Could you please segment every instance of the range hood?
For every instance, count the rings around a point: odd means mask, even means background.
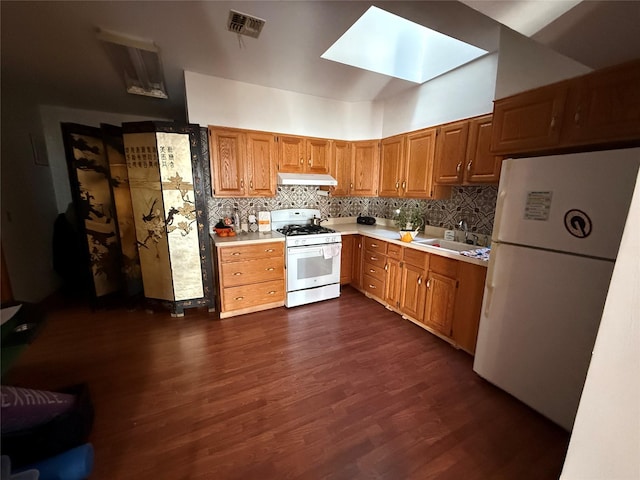
[[[337,180],[330,175],[326,174],[279,173],[278,172],[277,179],[278,185],[306,185],[329,186],[337,186]]]

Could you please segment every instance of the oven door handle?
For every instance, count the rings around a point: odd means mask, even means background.
[[[289,247],[287,250],[287,255],[290,257],[308,257],[316,255],[317,256],[323,256],[324,254],[323,245],[334,245],[337,243],[341,246],[341,242],[336,242],[336,243],[330,243],[318,246],[319,245],[296,247]]]

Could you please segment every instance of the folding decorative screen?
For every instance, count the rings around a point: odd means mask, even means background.
[[[128,174],[137,242],[143,281],[145,297],[171,302],[172,315],[182,315],[185,307],[205,305],[213,307],[213,294],[211,264],[211,248],[208,236],[208,221],[206,213],[206,201],[202,188],[200,131],[197,125],[177,126],[170,123],[152,122],[123,123],[124,148]]]

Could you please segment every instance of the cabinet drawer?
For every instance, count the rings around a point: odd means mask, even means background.
[[[373,277],[370,275],[365,274],[363,280],[363,284],[364,290],[375,296],[382,298],[384,297],[384,281]]]
[[[387,242],[367,237],[366,236],[364,240],[365,244],[365,250],[368,250],[372,252],[376,252],[385,255],[387,251]]]
[[[235,286],[274,280],[284,280],[284,259],[280,257],[266,258],[241,262],[235,262],[221,263],[220,268],[221,284],[225,287]]]
[[[239,310],[280,301],[284,301],[285,291],[285,284],[283,280],[265,282],[257,284],[226,288],[222,289],[222,311],[228,311]]]
[[[368,263],[379,268],[379,269],[383,269],[386,263],[386,256],[383,255],[377,252],[365,251],[363,259],[365,263]]]
[[[281,257],[284,258],[284,242],[271,242],[269,243],[264,243],[248,245],[232,246],[219,247],[219,252],[218,254],[221,262],[233,262],[263,258]]]
[[[428,265],[428,258],[429,254],[412,248],[405,248],[403,258],[404,262],[414,266],[424,268],[422,269],[427,269]]]
[[[457,275],[458,265],[459,262],[457,260],[451,259],[437,255],[431,255],[429,266],[429,270],[448,277],[456,279]]]
[[[365,262],[364,265],[363,273],[381,281],[384,281],[385,276],[386,272],[383,265],[381,266],[369,263],[370,262]]]
[[[402,255],[403,247],[395,244],[389,243],[387,247],[387,256],[394,259],[401,260],[402,259]]]

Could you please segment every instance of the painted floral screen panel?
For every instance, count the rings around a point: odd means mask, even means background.
[[[165,232],[165,212],[162,195],[158,154],[155,133],[128,133],[124,136],[124,143],[138,251],[140,260],[145,297],[156,299],[174,301],[174,296],[168,242]]]
[[[122,287],[119,268],[120,246],[109,179],[109,167],[100,129],[73,124],[62,124],[63,135],[74,202],[78,220],[85,236],[95,296],[101,297],[117,291]]]
[[[200,257],[198,231],[191,159],[191,148],[188,134],[156,132],[165,216],[165,220],[173,281],[174,301],[204,297]]]

